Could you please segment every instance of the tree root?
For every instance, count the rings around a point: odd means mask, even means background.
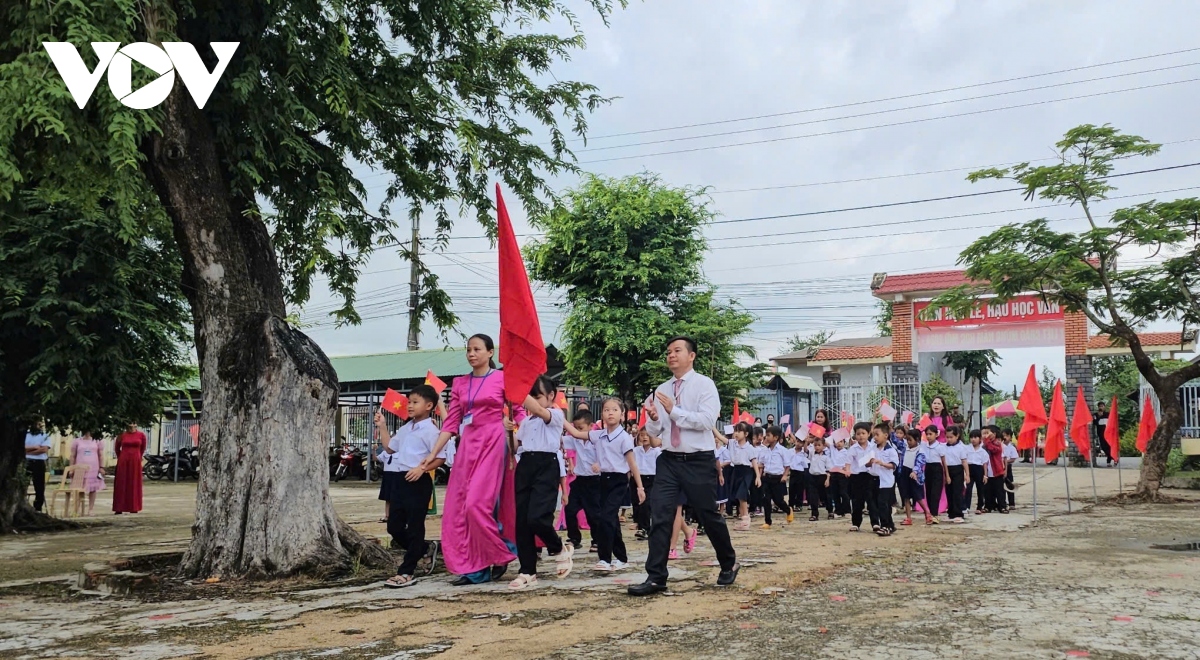
[[[56,518],[42,512],[37,511],[25,501],[17,505],[13,515],[12,528],[7,530],[0,530],[0,533],[43,533],[73,530],[83,528],[79,523],[69,520]]]
[[[1135,492],[1121,494],[1113,497],[1111,501],[1117,504],[1168,504],[1183,503],[1191,501],[1162,494],[1160,491],[1133,491]]]

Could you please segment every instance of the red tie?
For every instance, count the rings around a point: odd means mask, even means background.
[[[681,446],[681,431],[677,424],[672,419],[671,438],[671,445],[673,448],[677,448]],[[676,405],[678,405],[682,383],[682,379],[675,379],[673,386],[673,393]]]

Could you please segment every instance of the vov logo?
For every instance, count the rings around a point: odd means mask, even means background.
[[[155,107],[168,97],[174,86],[176,71],[199,108],[203,108],[241,42],[211,42],[210,46],[219,60],[213,71],[209,72],[192,44],[181,42],[169,42],[158,45],[145,42],[132,43],[122,47],[119,42],[92,42],[91,46],[99,59],[94,71],[89,71],[75,45],[64,42],[43,42],[43,45],[79,108],[83,109],[91,97],[102,75],[107,69],[109,90],[122,104],[130,108],[143,110]],[[132,90],[132,64],[134,60],[158,74],[158,78],[137,90]]]

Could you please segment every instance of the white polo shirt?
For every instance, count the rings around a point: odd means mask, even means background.
[[[596,476],[600,474],[593,469],[593,465],[597,463],[597,449],[595,444],[589,440],[579,440],[569,435],[564,437],[564,448],[576,451],[574,474],[578,477],[587,477]]]
[[[590,432],[590,440],[596,447],[601,473],[619,473],[626,474],[630,471],[625,455],[634,450],[633,438],[622,427],[610,432],[606,429]]]
[[[561,447],[565,417],[562,410],[555,408],[550,410],[551,420],[547,422],[534,415],[527,416],[522,422],[517,432],[517,437],[523,451],[530,452],[557,453]]]
[[[662,447],[655,447],[645,448],[639,445],[633,449],[636,464],[639,472],[643,476],[651,476],[656,475],[656,465],[658,457],[662,452]]]
[[[419,466],[425,457],[431,452],[435,445],[440,432],[432,419],[428,418],[419,422],[410,422],[401,427],[394,433],[389,442],[389,447],[392,451],[390,464],[394,465],[393,471],[402,471],[406,472]],[[444,459],[446,455],[444,447],[435,457]]]

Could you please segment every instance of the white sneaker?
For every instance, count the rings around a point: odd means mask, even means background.
[[[593,566],[593,570],[599,572],[610,572],[613,570],[612,566],[609,562],[603,561],[599,561]]]
[[[628,562],[623,562],[619,560],[614,559],[609,566],[611,566],[610,571],[618,571],[623,569],[628,566]]]

